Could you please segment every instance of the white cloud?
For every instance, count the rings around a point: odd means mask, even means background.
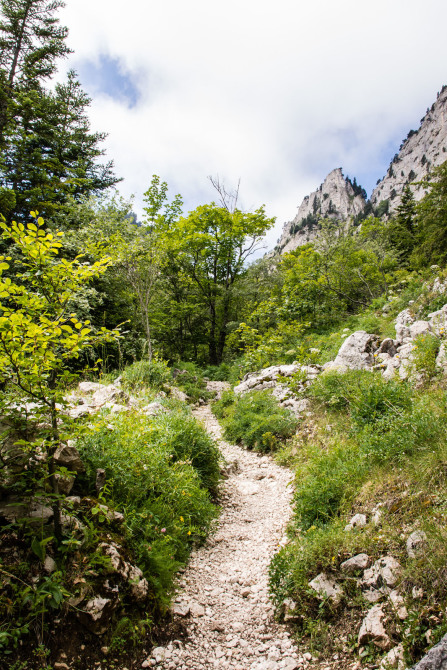
[[[75,51],[67,66],[86,61],[98,62],[101,53],[118,59],[140,88],[139,105],[129,110],[123,101],[96,94],[91,111],[93,127],[108,132],[107,147],[120,176],[126,177],[120,188],[125,195],[135,194],[138,203],[154,172],[169,182],[172,192],[182,192],[188,209],[215,197],[206,176],[217,173],[232,185],[240,178],[243,204],[249,208],[265,203],[269,214],[278,216],[277,228],[270,238],[274,241],[283,222],[292,218],[303,196],[318,186],[329,170],[339,166],[369,188],[386,172],[387,164],[410,128],[415,127],[445,81],[447,5],[444,0],[374,0],[307,0],[237,0],[218,3],[211,0],[165,0],[157,3],[128,0],[124,4],[115,0],[68,0],[60,18],[70,29],[69,43]]]

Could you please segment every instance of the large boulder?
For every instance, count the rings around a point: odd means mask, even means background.
[[[116,404],[117,400],[123,400],[127,401],[127,396],[121,388],[111,384],[107,386],[102,386],[94,392],[89,402],[90,406],[98,408],[103,406],[107,403],[112,403]]]
[[[84,465],[78,451],[71,441],[60,446],[55,452],[54,459],[58,466],[67,468],[68,470],[79,473],[84,471]]]
[[[406,339],[410,338],[410,326],[414,323],[415,319],[410,310],[406,309],[401,312],[397,316],[395,324],[396,334],[396,342],[401,343]]]
[[[374,353],[379,349],[379,339],[377,335],[367,333],[366,331],[356,331],[347,338],[342,345],[334,361],[326,365],[324,369],[338,369],[342,371],[349,369],[358,370],[371,368],[374,364]]]
[[[427,318],[430,324],[431,330],[438,336],[442,336],[446,333],[447,329],[447,303],[440,310],[430,313]]]
[[[413,666],[412,670],[447,670],[447,635],[445,635],[438,644],[433,647],[423,659]]]

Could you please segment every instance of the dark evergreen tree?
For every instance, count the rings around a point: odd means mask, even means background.
[[[423,183],[430,190],[417,206],[416,225],[416,240],[418,244],[413,253],[413,262],[420,267],[433,263],[444,264],[447,260],[447,161],[440,166],[434,169],[432,173]]]
[[[400,266],[408,267],[413,250],[416,242],[415,230],[416,205],[413,193],[409,185],[406,185],[402,192],[400,203],[396,209],[396,214],[390,222],[388,227],[389,239],[399,258]]]
[[[114,174],[112,161],[102,165],[96,161],[104,152],[99,145],[105,137],[105,133],[92,133],[86,112],[91,100],[82,89],[74,72],[70,70],[66,83],[56,85],[54,92],[32,91],[25,97],[20,97],[20,115],[14,132],[9,138],[9,147],[4,156],[3,186],[14,191],[16,199],[15,215],[24,217],[32,208],[45,212],[47,216],[65,204],[70,196],[78,199],[82,196],[99,193],[118,182]]]
[[[3,147],[5,129],[9,123],[14,121],[16,108],[14,103],[18,92],[39,88],[43,82],[51,77],[56,70],[58,58],[68,55],[71,51],[65,42],[68,32],[67,28],[60,26],[56,14],[57,10],[66,4],[61,0],[1,0],[0,7],[0,142]]]
[[[91,132],[86,110],[91,101],[81,88],[74,72],[69,72],[66,83],[57,85],[52,93],[44,88],[45,83],[54,74],[59,59],[68,55],[70,50],[66,43],[67,29],[59,25],[57,11],[66,4],[61,0],[0,0],[0,211],[8,217],[26,218],[31,209],[36,209],[48,217],[70,199],[98,193],[117,183],[111,162],[101,164],[98,160],[104,152],[100,145],[106,134]]]

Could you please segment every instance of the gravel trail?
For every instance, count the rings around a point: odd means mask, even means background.
[[[217,441],[229,467],[229,477],[223,484],[220,499],[222,510],[217,531],[208,539],[207,543],[192,555],[190,563],[180,582],[173,607],[174,615],[187,625],[189,637],[185,642],[173,641],[163,649],[155,649],[147,664],[168,670],[197,670],[229,668],[236,670],[291,670],[308,667],[311,658],[302,658],[291,641],[287,628],[274,621],[273,609],[268,596],[268,566],[273,555],[284,540],[284,531],[291,513],[292,483],[293,476],[290,471],[275,464],[269,457],[246,451],[222,440],[220,427],[209,406],[204,406],[193,412]]]

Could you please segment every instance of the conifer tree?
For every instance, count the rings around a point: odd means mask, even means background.
[[[55,72],[58,59],[69,54],[70,50],[65,41],[68,33],[67,28],[60,26],[55,12],[66,4],[61,0],[1,0],[0,5],[0,130],[0,141],[3,146],[5,128],[14,118],[15,107],[14,103],[17,93],[39,89],[45,80],[49,79]]]

